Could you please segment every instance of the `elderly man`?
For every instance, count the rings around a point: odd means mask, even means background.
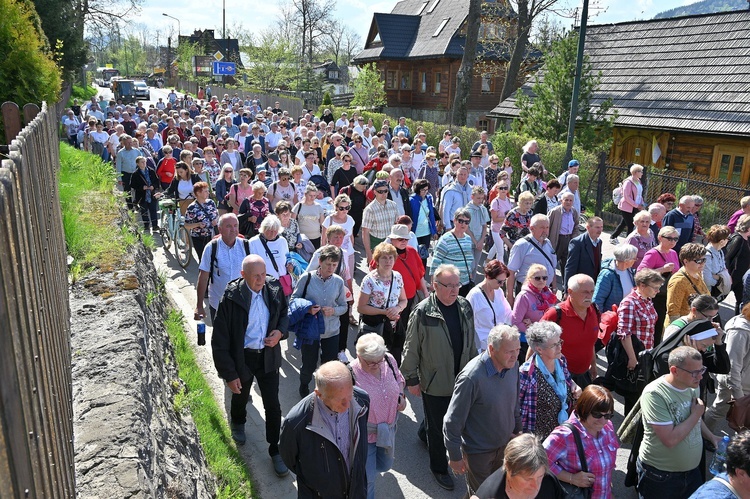
[[[245,239],[238,239],[239,229],[239,221],[235,214],[230,213],[221,216],[218,223],[220,237],[212,240],[207,244],[203,252],[199,268],[195,314],[196,319],[205,317],[204,300],[208,289],[208,295],[210,318],[214,321],[220,300],[229,282],[240,277],[243,259],[250,254],[249,242]]]
[[[561,339],[563,343],[562,352],[567,361],[572,380],[582,389],[589,385],[597,376],[595,345],[598,338],[599,326],[599,313],[593,303],[593,297],[595,286],[595,282],[589,275],[577,274],[570,277],[568,281],[568,298],[557,306],[548,308],[541,319],[555,322],[560,325],[562,332]]]
[[[579,176],[575,174],[571,174],[567,176],[567,183],[560,192],[561,196],[569,192],[573,194],[574,196],[573,206],[579,214],[582,211],[580,193],[579,189],[580,181]]]
[[[740,217],[745,214],[750,214],[750,196],[744,196],[740,201],[741,208],[734,213],[733,213],[729,220],[727,225],[733,234]]]
[[[519,368],[517,360],[520,350],[520,336],[516,327],[500,324],[491,330],[487,339],[488,350],[471,360],[457,376],[451,400],[444,421],[443,428],[445,443],[450,459],[449,464],[456,474],[466,474],[469,496],[475,493],[487,477],[502,466],[505,445],[522,430],[519,395]]]
[[[570,192],[566,192],[561,195],[561,204],[550,211],[548,216],[550,221],[549,240],[555,252],[562,275],[562,281],[566,282],[565,268],[568,257],[568,248],[571,240],[579,235],[579,225],[578,223],[579,213],[574,207],[574,194]]]
[[[411,139],[410,131],[408,127],[405,122],[406,122],[406,118],[400,116],[398,124],[393,130],[393,134],[394,136],[398,135],[403,132],[404,136],[408,139]]]
[[[417,305],[410,315],[404,347],[404,355],[400,368],[404,376],[408,390],[413,396],[422,397],[425,417],[423,431],[421,427],[419,435],[428,445],[431,471],[439,485],[448,490],[454,490],[453,480],[448,471],[448,462],[442,433],[443,421],[449,406],[456,376],[476,354],[475,335],[473,313],[469,302],[458,295],[460,280],[458,268],[452,265],[440,265],[433,275],[433,293]]]
[[[590,276],[596,281],[601,268],[602,254],[602,242],[600,238],[603,228],[603,222],[601,218],[597,217],[593,217],[587,220],[585,233],[571,239],[567,249],[567,258],[565,262],[565,268],[564,277],[580,274],[585,274]],[[567,278],[563,280],[566,290],[567,288]]]
[[[413,219],[412,216],[412,210],[408,190],[403,187],[404,179],[404,172],[400,169],[395,169],[390,172],[388,190],[388,199],[395,202],[397,209],[397,216],[406,215]]]
[[[687,195],[680,197],[677,207],[667,213],[663,220],[663,226],[671,226],[675,228],[679,235],[678,241],[674,248],[675,252],[679,254],[681,247],[692,241],[694,228],[694,218],[692,213],[694,208],[694,201],[693,196]]]
[[[288,413],[282,425],[279,446],[284,463],[295,473],[297,480],[298,498],[364,498],[367,494],[367,481],[366,474],[369,398],[366,392],[354,386],[352,375],[347,366],[337,360],[323,364],[314,374],[316,387],[314,391],[295,405]]]
[[[231,418],[232,437],[240,446],[246,442],[245,426],[250,389],[255,378],[260,390],[265,412],[266,438],[275,473],[280,477],[288,475],[288,470],[280,456],[278,445],[282,413],[278,395],[279,391],[279,369],[281,365],[281,349],[278,341],[288,338],[288,308],[286,298],[278,280],[266,275],[266,264],[259,255],[248,255],[242,262],[241,278],[231,281],[227,286],[218,307],[211,340],[214,363],[219,375],[227,384],[232,393],[230,414]]]
[[[116,170],[126,198],[128,209],[133,209],[131,193],[131,177],[137,171],[136,159],[141,155],[141,151],[134,147],[133,138],[124,133],[121,137],[123,148],[118,151],[116,155]]]
[[[550,226],[549,218],[541,213],[533,216],[530,222],[530,234],[518,240],[511,249],[507,266],[510,272],[507,282],[506,296],[512,307],[515,295],[519,293],[529,268],[533,264],[542,264],[548,271],[547,285],[554,291],[556,287],[556,277],[557,257],[548,238]]]
[[[446,231],[454,227],[452,221],[457,210],[467,205],[471,201],[472,187],[468,181],[469,175],[469,169],[465,166],[460,166],[457,171],[455,181],[450,186],[445,188],[441,194],[442,198],[441,200],[442,210],[441,216]]]
[[[481,145],[486,145],[488,149],[488,154],[490,155],[494,154],[494,146],[490,140],[489,142],[489,135],[487,131],[482,131],[480,134],[480,139],[475,142],[472,146],[471,151],[474,152],[478,151]]]
[[[667,212],[666,208],[662,204],[658,203],[653,203],[648,207],[648,211],[651,217],[650,229],[653,235],[654,241],[658,241],[658,233],[663,225],[663,220]]]
[[[398,217],[398,209],[395,202],[388,199],[389,187],[389,183],[385,180],[377,180],[373,185],[373,191],[375,196],[374,200],[367,205],[363,212],[362,225],[362,237],[366,255],[367,262],[371,262],[373,249],[388,236],[393,225]]]

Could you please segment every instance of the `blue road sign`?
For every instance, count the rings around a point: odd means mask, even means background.
[[[213,61],[213,75],[236,75],[236,64],[232,62],[227,62]]]

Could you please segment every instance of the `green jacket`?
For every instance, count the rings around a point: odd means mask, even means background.
[[[400,368],[408,386],[420,385],[421,390],[429,395],[447,397],[452,396],[455,380],[453,351],[446,323],[437,304],[435,294],[431,293],[428,298],[419,303],[410,315],[405,340],[403,358]],[[460,296],[456,299],[460,310],[463,336],[463,347],[460,363],[460,370],[477,354],[473,313],[471,306],[467,300]]]

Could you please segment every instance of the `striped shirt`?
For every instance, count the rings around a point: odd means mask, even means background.
[[[461,285],[468,284],[470,280],[474,263],[472,238],[466,234],[462,237],[458,237],[454,235],[453,231],[449,231],[440,238],[435,247],[430,269],[430,276],[434,274],[440,264],[454,264],[460,271],[460,281]]]

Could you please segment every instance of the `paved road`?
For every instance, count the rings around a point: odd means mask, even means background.
[[[377,496],[384,498],[426,498],[430,497],[457,498],[464,497],[463,478],[456,478],[457,489],[451,493],[438,487],[430,473],[426,446],[416,437],[416,431],[423,414],[421,400],[409,395],[407,408],[400,417],[399,422],[396,457],[393,469],[379,477],[376,484]],[[292,476],[281,479],[275,476],[267,453],[261,396],[255,385],[252,392],[252,404],[248,405],[247,444],[239,450],[253,474],[257,495],[283,499],[296,497],[295,481]],[[160,245],[154,253],[154,262],[158,270],[167,276],[167,291],[176,305],[188,319],[187,326],[190,336],[195,339],[195,322],[191,320],[196,301],[197,263],[193,260],[187,270],[180,268],[172,254],[166,254]],[[281,370],[280,399],[283,415],[300,399],[297,392],[299,368],[301,361],[299,352],[291,347],[291,342],[282,342],[282,349],[284,360]],[[210,340],[211,328],[207,327],[208,344],[205,348],[192,343],[199,363],[211,386],[217,400],[227,414],[231,393],[217,376],[210,353]],[[636,497],[635,491],[622,486],[629,450],[625,448],[618,452],[616,469],[613,478],[615,497],[622,498]],[[730,298],[722,306],[721,316],[726,320],[731,317],[734,304]],[[613,422],[617,428],[622,421],[622,402],[620,398],[616,402],[616,416]],[[152,101],[167,95],[168,89],[151,89]],[[611,256],[613,247],[608,241],[608,234],[603,234],[605,256]],[[354,351],[355,328],[351,327],[349,335],[349,353]],[[362,269],[358,267],[355,280],[360,282],[363,274]],[[362,247],[358,245],[357,262],[362,260]],[[604,358],[600,357],[600,373],[604,368]],[[157,245],[161,244],[160,236],[155,236]],[[106,98],[108,90],[103,89]]]

